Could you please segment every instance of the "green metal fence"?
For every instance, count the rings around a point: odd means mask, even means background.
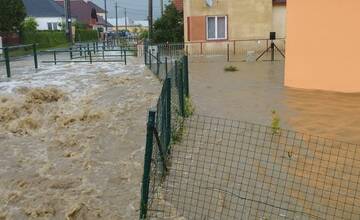
[[[186,115],[185,103],[188,97],[188,75],[187,57],[183,57],[178,60],[170,60],[166,57],[162,57],[158,54],[154,55],[149,50],[145,55],[145,62],[149,69],[163,82],[162,90],[155,109],[149,112],[147,128],[146,151],[145,155],[144,170],[142,185],[142,195],[141,202],[140,219],[146,219],[152,208],[152,202],[167,173],[167,168],[171,151],[171,146],[180,140],[182,134],[184,119]]]
[[[319,219],[323,220],[334,219],[360,219],[360,146],[289,130],[247,122],[200,115],[187,116],[186,101],[188,97],[188,76],[187,57],[182,57],[176,61],[151,52],[146,48],[145,63],[164,84],[156,108],[149,112],[145,156],[140,215],[140,219],[236,220],[241,219],[267,220],[274,219]]]

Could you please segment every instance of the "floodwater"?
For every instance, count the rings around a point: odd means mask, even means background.
[[[287,88],[283,86],[284,76],[284,61],[277,61],[275,62],[236,62],[230,63],[222,62],[190,63],[190,74],[191,94],[198,114],[208,115],[227,118],[234,119],[267,125],[271,124],[272,116],[271,112],[275,110],[280,118],[282,128],[294,130],[317,136],[320,136],[356,144],[360,144],[360,100],[360,93],[356,94],[350,94],[324,91]],[[224,72],[224,66],[232,65],[237,67],[239,71],[235,72]]]
[[[148,108],[156,102],[160,88],[158,80],[141,64],[141,60],[131,59],[127,66],[121,63],[72,64],[50,65],[41,64],[40,69],[36,72],[29,65],[31,58],[14,63],[17,68],[10,80],[0,76],[0,171],[0,219],[12,220],[27,219],[137,219],[140,200],[140,190],[146,127],[146,117]],[[5,74],[3,68],[0,74]]]

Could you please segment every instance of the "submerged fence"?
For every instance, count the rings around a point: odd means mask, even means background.
[[[164,82],[156,110],[150,111],[148,121],[140,219],[187,219],[191,220],[226,219],[259,219],[263,220],[278,219],[360,219],[360,147],[356,145],[269,126],[234,120],[198,115],[188,115],[188,79],[187,58],[182,58],[176,63],[160,55],[147,52],[145,58],[146,65]]]

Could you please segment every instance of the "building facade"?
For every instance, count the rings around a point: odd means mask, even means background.
[[[274,31],[278,32],[278,37],[285,38],[286,8],[286,0],[197,0],[174,0],[176,7],[183,5],[184,21],[184,35],[185,42],[208,41],[218,41],[248,39],[267,39],[269,36],[269,32]]]
[[[326,90],[344,92],[360,92],[360,65],[358,61],[360,48],[360,31],[357,29],[360,18],[360,0],[350,0],[346,1],[340,0],[294,0],[288,2],[287,7],[287,35],[286,52],[285,75],[285,86],[308,89]]]

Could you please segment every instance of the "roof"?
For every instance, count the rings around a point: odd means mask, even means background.
[[[90,24],[91,22],[91,15],[92,9],[95,9],[97,13],[99,13],[96,8],[100,8],[93,3],[87,2],[86,2],[82,0],[71,0],[71,15],[72,17],[77,19],[77,20],[86,24]],[[105,25],[105,20],[100,16],[98,16],[98,20],[97,25]],[[63,6],[64,2],[64,0],[55,0],[55,1],[58,5]],[[108,23],[108,27],[112,25]]]
[[[88,1],[88,3],[91,7],[96,8],[94,9],[98,12],[96,13],[105,13],[105,10],[97,5],[91,1]]]
[[[58,5],[52,0],[22,0],[26,9],[27,16],[36,17],[64,17],[64,9]]]

